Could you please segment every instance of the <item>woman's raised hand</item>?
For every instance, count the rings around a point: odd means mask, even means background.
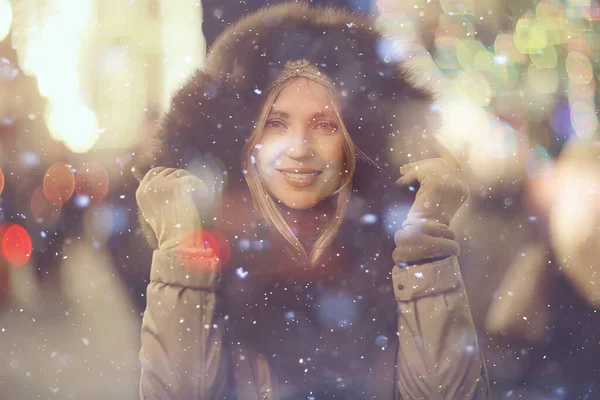
[[[397,232],[394,238],[396,245],[392,255],[395,264],[409,264],[423,260],[443,258],[459,254],[460,248],[454,237],[453,233],[449,228],[450,223],[456,213],[468,197],[469,191],[466,178],[450,153],[439,144],[437,151],[442,157],[422,160],[404,165],[400,169],[402,176],[396,183],[400,185],[410,185],[419,184],[419,188],[402,229]]]
[[[419,187],[415,200],[409,212],[406,224],[418,221],[428,221],[441,223],[448,226],[456,213],[469,196],[469,189],[466,177],[449,151],[438,144],[436,148],[441,157],[418,161],[404,165],[400,169],[402,177],[395,182],[401,186],[419,183]]]
[[[142,180],[136,192],[136,197],[142,217],[149,225],[155,233],[159,250],[167,251],[176,249],[180,256],[191,263],[203,262],[207,260],[215,264],[214,250],[205,247],[202,232],[202,217],[207,215],[212,206],[209,201],[212,197],[206,184],[196,176],[182,169],[157,167],[149,171]]]

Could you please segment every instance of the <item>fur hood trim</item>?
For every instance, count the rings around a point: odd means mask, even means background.
[[[315,7],[303,2],[293,2],[265,8],[242,19],[224,31],[211,48],[204,67],[196,71],[175,94],[148,153],[135,155],[134,173],[139,180],[154,166],[185,168],[197,174],[208,164],[225,174],[228,184],[245,184],[240,157],[245,140],[251,132],[270,82],[283,70],[286,61],[305,59],[324,72],[340,91],[342,118],[354,142],[377,166],[359,160],[355,177],[354,191],[369,196],[390,185],[399,177],[398,167],[405,162],[430,156],[427,143],[438,123],[437,112],[432,110],[432,95],[429,89],[413,85],[413,71],[405,63],[406,58],[393,49],[399,45],[398,39],[387,36],[377,29],[373,19],[359,13],[332,7]],[[212,178],[224,182],[224,176]]]

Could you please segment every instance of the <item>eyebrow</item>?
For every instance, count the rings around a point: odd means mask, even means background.
[[[332,111],[318,111],[312,115],[310,119],[312,120],[325,117],[336,118],[337,118],[337,115]],[[271,110],[269,114],[269,116],[274,116],[279,117],[283,119],[288,119],[290,118],[290,114],[286,112],[277,110]]]

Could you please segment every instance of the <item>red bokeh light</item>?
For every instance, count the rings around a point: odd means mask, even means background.
[[[0,232],[2,243],[1,250],[3,258],[9,263],[15,266],[22,267],[28,262],[32,252],[32,243],[31,238],[25,228],[17,224],[5,224],[0,227]]]
[[[178,248],[178,256],[183,265],[188,269],[194,271],[200,271],[212,268],[224,268],[229,263],[231,256],[230,247],[228,242],[224,235],[220,232],[215,230],[202,229],[198,229],[185,234]],[[212,249],[212,255],[208,257],[202,254],[202,249]],[[216,258],[220,259],[218,263],[214,262]]]

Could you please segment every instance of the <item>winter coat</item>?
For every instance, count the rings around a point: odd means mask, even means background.
[[[412,198],[392,184],[398,177],[398,167],[406,161],[434,156],[427,144],[438,120],[429,91],[411,85],[411,71],[397,53],[388,50],[394,43],[379,32],[369,18],[342,10],[292,3],[260,10],[227,29],[212,48],[204,68],[196,72],[174,96],[150,154],[140,156],[135,169],[142,190],[162,167],[188,169],[221,193],[218,217],[205,215],[206,228],[227,238],[228,266],[192,274],[184,268],[175,251],[154,250],[142,331],[140,398],[144,399],[395,399],[483,399],[488,397],[487,378],[456,257],[404,268],[393,265],[394,232],[400,228]],[[333,244],[324,257],[326,269],[309,269],[295,264],[281,249],[281,242],[254,211],[240,162],[242,146],[251,131],[270,81],[282,71],[285,61],[305,59],[319,67],[341,91],[341,116],[354,142],[375,164],[359,160],[352,185],[353,191],[346,218]]]

